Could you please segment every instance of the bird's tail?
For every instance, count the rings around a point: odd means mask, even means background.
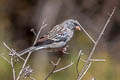
[[[41,49],[45,48],[43,47],[38,47],[40,48],[33,46],[30,47],[25,49],[17,53],[21,56],[27,53],[35,51]]]

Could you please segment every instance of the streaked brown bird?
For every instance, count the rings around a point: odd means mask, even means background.
[[[69,41],[70,41],[73,36],[74,32],[74,30],[82,30],[80,28],[80,24],[77,20],[69,19],[67,20],[66,20],[60,24],[59,24],[54,27],[53,28],[53,29],[46,34],[41,37],[37,42],[36,44],[19,52],[18,53],[20,56],[25,54],[29,52],[32,52],[37,50],[46,49],[50,49],[48,48],[52,49],[59,48],[64,48]]]

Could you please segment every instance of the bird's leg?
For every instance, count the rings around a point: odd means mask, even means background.
[[[70,46],[68,45],[67,45],[64,47],[63,48],[62,52],[65,54],[70,54],[67,52],[67,48]]]
[[[59,49],[59,53],[62,57],[63,54],[70,54],[67,52],[67,48],[70,46],[68,45],[64,46],[64,47]]]
[[[65,54],[70,54],[67,52],[67,48],[70,46],[68,45],[64,45],[66,46],[59,48],[55,49],[51,49],[53,50],[48,53],[54,53],[58,56],[61,57]],[[48,49],[48,50],[52,50],[50,49],[52,48]],[[59,54],[56,54],[57,53]]]

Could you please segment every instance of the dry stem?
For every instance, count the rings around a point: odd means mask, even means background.
[[[104,26],[99,36],[98,37],[98,38],[95,43],[93,47],[87,60],[81,72],[80,72],[77,80],[81,80],[90,67],[87,66],[91,65],[91,61],[90,61],[93,54],[96,48],[98,43],[102,36],[106,28],[112,17],[114,13],[116,8],[114,8],[111,14],[110,15],[110,16],[107,20],[107,21]],[[91,38],[91,40],[92,40],[92,39]]]
[[[52,75],[55,70],[57,66],[57,64],[58,66],[61,60],[61,58],[58,58],[57,62],[55,63],[51,62],[53,66],[52,70],[51,70],[45,79],[45,80],[49,80],[47,79]]]

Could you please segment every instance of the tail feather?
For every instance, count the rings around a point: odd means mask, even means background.
[[[31,52],[41,49],[45,48],[43,47],[36,47],[32,46],[32,47],[27,48],[17,53],[21,56],[29,52]]]

